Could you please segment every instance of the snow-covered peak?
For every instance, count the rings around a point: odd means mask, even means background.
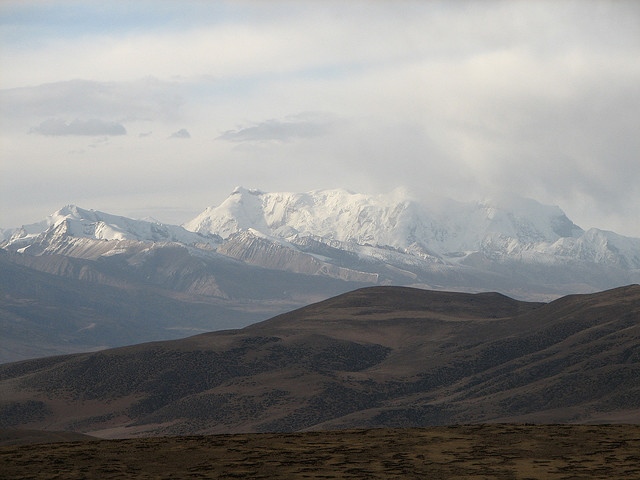
[[[371,196],[353,193],[343,189],[319,190],[303,193],[282,192],[272,193],[265,193],[258,190],[249,190],[239,187],[218,207],[210,207],[194,219],[184,225],[185,229],[201,233],[215,233],[225,238],[241,230],[252,228],[271,236],[286,238],[296,235],[313,235],[335,240],[363,243],[375,241],[380,229],[390,222],[395,223],[395,218],[406,202],[393,203],[383,196]]]
[[[562,238],[549,247],[547,252],[557,256],[569,257],[583,261],[617,266],[626,269],[640,269],[640,239],[622,236],[613,232],[592,228],[577,238]]]
[[[563,211],[557,206],[544,205],[534,200],[513,195],[498,196],[488,197],[477,203],[478,208],[484,216],[486,221],[486,228],[488,233],[497,233],[529,242],[548,241],[554,241],[562,237],[575,237],[581,235],[584,231],[568,219]]]
[[[54,238],[70,237],[100,240],[131,240],[147,242],[180,242],[188,245],[209,243],[213,244],[217,242],[213,236],[205,236],[188,231],[181,227],[143,220],[137,220],[93,210],[87,210],[74,205],[67,205],[39,222],[18,228],[3,246],[7,247],[12,245],[16,247],[29,244],[38,238],[47,237],[50,242]]]
[[[262,194],[265,193],[257,189],[248,189],[242,186],[236,186],[232,192],[231,195],[248,195],[246,194],[258,196]]]
[[[290,238],[309,235],[326,239],[360,244],[383,245],[404,249],[418,249],[439,254],[454,252],[479,250],[487,237],[502,237],[514,239],[521,243],[554,242],[561,238],[581,235],[583,231],[571,222],[559,207],[543,205],[533,200],[516,197],[496,197],[473,203],[464,203],[442,200],[430,203],[416,201],[406,191],[399,189],[384,195],[370,195],[355,193],[342,189],[318,190],[302,193],[282,192],[270,193],[239,187],[218,207],[210,207],[184,226],[188,230],[205,234],[214,233],[226,238],[237,232],[251,228],[272,237]]]
[[[52,216],[59,216],[68,217],[81,218],[88,213],[88,211],[78,207],[78,206],[71,204],[65,206],[53,214]]]

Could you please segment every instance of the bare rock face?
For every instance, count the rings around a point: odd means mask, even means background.
[[[242,261],[249,264],[280,270],[285,270],[310,275],[320,275],[347,281],[351,281],[367,283],[376,283],[378,279],[378,274],[363,272],[338,266],[331,263],[321,261],[315,256],[298,249],[295,244],[287,244],[262,237],[257,235],[251,231],[243,231],[229,237],[218,249],[219,253]]]

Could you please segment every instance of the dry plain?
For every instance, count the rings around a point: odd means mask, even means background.
[[[399,429],[373,429],[292,433],[273,433],[144,438],[115,440],[99,440],[11,445],[10,434],[4,434],[4,445],[0,447],[0,471],[5,479],[115,479],[124,478],[167,479],[190,478],[347,479],[443,479],[456,478],[479,479],[640,479],[640,425],[553,425],[485,424],[477,425]]]

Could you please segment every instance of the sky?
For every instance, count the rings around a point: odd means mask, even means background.
[[[471,202],[499,193],[516,194],[561,207],[574,223],[640,238],[640,3],[634,0],[528,1],[234,1],[4,1],[0,2],[0,227],[9,228],[38,221],[67,204],[138,218],[150,216],[167,223],[183,223],[226,198],[236,186],[272,191],[301,192],[335,187],[373,195],[403,187],[419,198],[441,196]]]

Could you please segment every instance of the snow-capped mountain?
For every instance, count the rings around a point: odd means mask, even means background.
[[[545,206],[531,200],[519,199],[507,206],[489,200],[472,204],[464,204],[452,201],[443,201],[437,206],[421,204],[407,197],[401,197],[396,193],[374,196],[353,193],[343,190],[326,190],[303,193],[265,193],[238,187],[220,206],[208,208],[193,220],[184,224],[185,229],[204,234],[214,233],[226,238],[233,234],[250,228],[271,236],[286,239],[302,236],[313,236],[328,240],[363,245],[389,246],[404,249],[418,247],[443,255],[453,252],[477,251],[486,237],[496,234],[515,239],[521,243],[552,242],[566,236],[578,236],[584,232],[571,222],[559,208]]]
[[[236,261],[240,265],[368,284],[399,284],[467,291],[496,290],[521,298],[546,299],[570,293],[586,292],[640,282],[640,240],[596,229],[585,231],[573,223],[559,207],[543,205],[533,200],[514,197],[491,198],[469,203],[441,199],[427,203],[413,199],[401,190],[384,195],[364,195],[339,189],[294,193],[283,192],[269,193],[238,187],[220,205],[208,208],[182,227],[123,217],[72,206],[67,206],[38,223],[19,228],[0,246],[6,250],[32,256],[54,255],[95,260],[115,255],[159,284],[200,292],[230,298],[235,296],[220,287],[221,276],[200,265],[206,261]],[[182,254],[160,255],[164,247],[183,248]],[[157,271],[160,256],[164,261],[161,272]]]
[[[66,253],[60,249],[63,244],[67,246],[91,243],[82,240],[97,240],[111,242],[110,247],[116,242],[130,241],[148,243],[170,242],[203,247],[207,246],[211,248],[219,243],[219,238],[212,235],[203,235],[188,231],[181,227],[149,221],[132,219],[92,210],[83,209],[73,205],[67,205],[40,222],[24,226],[15,230],[2,247],[24,253]]]
[[[367,255],[367,248],[390,249],[398,253],[449,265],[465,265],[465,260],[480,255],[490,260],[514,260],[532,263],[556,263],[570,260],[640,270],[640,239],[634,239],[595,229],[586,232],[572,222],[559,207],[543,205],[533,200],[515,197],[487,199],[472,204],[443,200],[430,204],[420,203],[397,191],[387,195],[370,196],[341,190],[322,190],[303,193],[268,193],[238,187],[221,205],[209,208],[183,226],[188,230],[204,234],[216,234],[227,240],[241,232],[256,231],[265,236],[295,245],[301,238],[310,237],[341,249]]]

